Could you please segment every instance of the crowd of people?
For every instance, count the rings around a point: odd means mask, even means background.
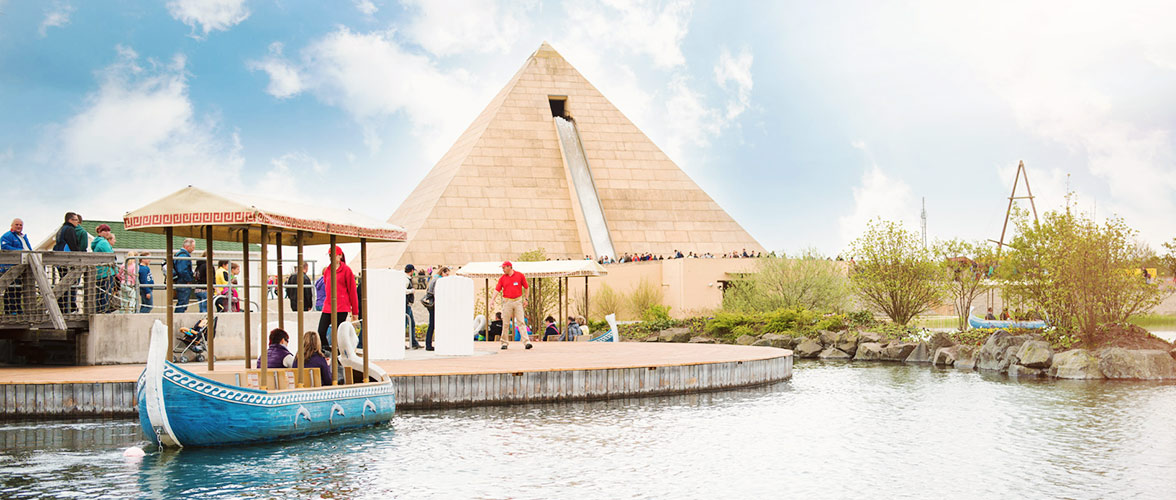
[[[679,259],[688,258],[699,258],[703,259],[718,258],[760,258],[764,256],[763,252],[753,251],[749,251],[745,248],[740,251],[735,251],[724,253],[717,255],[707,252],[702,253],[690,252],[683,253],[682,251],[675,249],[672,253],[667,255],[655,254],[649,252],[641,253],[625,253],[618,257],[614,257],[606,255],[602,256],[597,259],[598,263],[604,265],[608,264]],[[589,260],[590,256],[585,256],[585,260]]]

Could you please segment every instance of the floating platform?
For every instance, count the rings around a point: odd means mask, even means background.
[[[409,351],[405,360],[375,362],[394,379],[397,409],[421,409],[620,398],[713,391],[767,384],[790,379],[792,372],[793,352],[777,348],[727,345],[629,342],[615,343],[561,342],[536,342],[532,350],[524,350],[521,343],[512,343],[510,350],[500,351],[498,343],[475,342],[475,356],[436,356],[421,350]],[[0,367],[0,418],[107,416],[136,416],[135,383],[144,365],[113,365],[107,366]],[[228,371],[245,368],[242,360],[217,361],[217,367]],[[198,374],[207,372],[205,363],[184,364]]]

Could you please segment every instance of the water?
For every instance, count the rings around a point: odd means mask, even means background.
[[[1176,384],[1111,382],[1020,382],[928,367],[797,362],[793,380],[768,387],[712,394],[599,402],[399,413],[390,426],[286,444],[149,454],[139,461],[122,457],[124,447],[144,444],[135,420],[0,423],[0,497],[101,498],[392,498],[763,498],[767,497],[870,498],[1169,498],[1176,487]]]

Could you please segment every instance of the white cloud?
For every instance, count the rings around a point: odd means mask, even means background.
[[[352,0],[357,9],[362,13],[367,16],[372,16],[379,10],[377,6],[370,0]]]
[[[839,218],[839,228],[842,242],[846,244],[860,236],[865,230],[869,221],[878,218],[899,222],[909,229],[918,228],[913,222],[917,219],[919,208],[915,201],[911,188],[901,180],[890,177],[871,159],[870,165],[863,173],[860,184],[852,188],[854,205],[850,213]],[[862,151],[869,157],[869,147],[861,141],[854,141],[853,147]]]
[[[47,36],[47,30],[52,27],[62,27],[66,25],[70,22],[70,16],[74,10],[73,6],[67,3],[59,2],[54,2],[52,8],[46,12],[46,16],[40,24],[38,32],[41,37]]]
[[[300,93],[304,88],[301,75],[295,66],[282,59],[283,45],[279,42],[273,42],[269,47],[270,56],[260,61],[249,61],[246,66],[252,70],[261,70],[266,72],[270,79],[266,92],[275,97],[281,99],[289,98]]]
[[[736,56],[732,56],[728,49],[723,49],[719,60],[714,69],[716,80],[723,89],[733,93],[728,102],[725,115],[725,120],[734,120],[748,108],[750,101],[750,94],[754,84],[751,69],[753,58],[750,50],[745,47]]]
[[[460,53],[476,53],[505,52],[510,49],[527,26],[526,20],[527,14],[534,6],[533,2],[482,0],[406,0],[402,3],[417,14],[403,32],[424,49],[437,56],[445,56]]]
[[[318,160],[304,152],[291,152],[271,160],[271,169],[264,174],[257,185],[258,190],[265,193],[281,193],[282,197],[292,199],[305,199],[309,198],[300,188],[309,184],[308,179],[315,179],[327,172],[329,165],[321,164]]]
[[[655,66],[661,68],[671,68],[684,65],[686,61],[681,49],[681,43],[688,31],[688,23],[692,14],[693,2],[686,0],[671,0],[667,2],[645,1],[628,2],[616,0],[606,0],[602,2],[593,1],[573,2],[565,5],[568,23],[567,28],[572,37],[591,41],[592,50],[598,51],[646,55],[651,58]]]
[[[191,28],[193,37],[201,38],[208,35],[212,31],[225,31],[248,18],[250,13],[245,4],[245,0],[172,0],[167,5],[168,11],[173,18],[182,22]],[[196,34],[198,24],[202,32],[201,36]]]

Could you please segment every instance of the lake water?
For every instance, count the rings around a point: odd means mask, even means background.
[[[1111,382],[1019,382],[956,371],[907,366],[796,362],[793,380],[766,387],[700,395],[610,401],[399,413],[390,426],[283,444],[148,454],[140,460],[123,458],[123,448],[144,444],[136,420],[30,421],[0,423],[0,497],[101,498],[746,498],[810,497],[829,498],[1173,498],[1176,493],[1176,384]]]

